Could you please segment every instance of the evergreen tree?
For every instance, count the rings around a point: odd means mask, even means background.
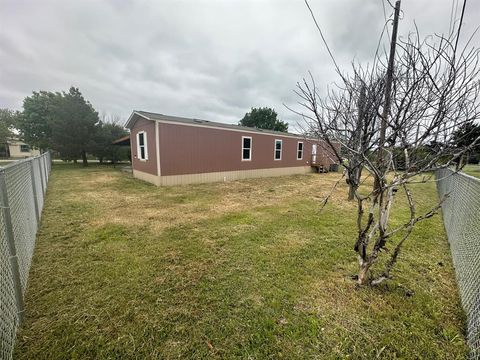
[[[63,158],[70,159],[75,159],[80,155],[82,159],[83,165],[87,167],[87,154],[94,146],[94,138],[95,134],[98,129],[99,118],[97,113],[89,102],[85,100],[78,88],[71,87],[68,93],[64,92],[55,98],[51,120],[52,148],[58,151]]]
[[[261,129],[273,130],[277,131],[286,132],[288,131],[288,123],[284,122],[277,118],[278,115],[273,108],[263,107],[265,108],[252,108],[250,112],[245,114],[244,119],[240,120],[239,125],[251,127],[255,127]]]

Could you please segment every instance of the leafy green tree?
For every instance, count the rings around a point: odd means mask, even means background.
[[[20,130],[20,135],[25,142],[32,146],[39,148],[40,150],[53,149],[51,121],[55,105],[61,95],[60,93],[56,93],[44,91],[35,92],[30,96],[25,98],[23,102],[23,114],[18,120],[16,127]]]
[[[100,121],[97,127],[97,131],[94,137],[94,145],[91,153],[96,156],[102,164],[105,159],[114,163],[118,161],[128,159],[128,150],[123,147],[111,144],[116,140],[129,134],[122,126],[114,123]]]
[[[476,139],[480,137],[480,124],[476,124],[472,120],[461,125],[453,134],[453,142],[456,147],[460,149],[466,148],[472,144]],[[476,154],[480,152],[480,144],[478,144],[459,158],[457,165],[458,169],[463,166],[466,158],[466,163],[468,163],[469,159],[472,154]]]
[[[76,161],[81,156],[84,165],[87,165],[87,153],[97,156],[101,162],[105,160],[116,161],[127,157],[128,150],[121,147],[112,145],[113,141],[128,134],[123,127],[115,124],[116,118],[111,118],[110,121],[101,122],[97,113],[91,104],[83,96],[77,87],[71,87],[68,92],[49,92],[43,91],[35,92],[24,100],[24,112],[17,122],[22,138],[28,143],[42,149],[52,149],[59,153],[62,159]]]
[[[13,130],[21,115],[21,113],[17,111],[9,110],[11,109],[0,109],[0,145],[1,151],[7,158],[9,155],[8,140],[12,138],[16,134],[14,134]]]
[[[273,130],[277,131],[286,132],[288,131],[288,123],[284,122],[279,119],[277,114],[274,109],[266,107],[261,108],[252,108],[250,112],[246,113],[242,120],[240,120],[239,125],[243,126],[254,127],[261,129]]]
[[[51,116],[50,126],[52,137],[52,148],[58,151],[63,158],[76,160],[78,156],[81,156],[84,167],[88,165],[87,158],[87,154],[94,145],[94,137],[98,128],[99,119],[98,114],[94,109],[90,102],[85,99],[78,88],[71,87],[68,93],[64,92],[55,97],[53,109]]]

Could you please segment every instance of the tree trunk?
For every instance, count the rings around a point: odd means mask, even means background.
[[[82,163],[84,167],[88,166],[87,156],[86,155],[86,151],[84,150],[83,149],[81,153],[82,159]]]
[[[355,199],[355,194],[359,186],[360,182],[361,175],[361,171],[358,167],[348,172],[348,183],[349,187],[348,200],[350,201]]]
[[[351,183],[349,183],[349,188],[348,199],[349,201],[354,200],[354,197],[356,189],[355,188],[353,184]]]
[[[103,164],[103,157],[99,157],[99,163],[102,164]]]
[[[362,286],[367,285],[368,285],[369,281],[369,270],[371,265],[372,264],[367,261],[365,262],[362,261],[360,264],[359,268],[358,277],[358,285]]]

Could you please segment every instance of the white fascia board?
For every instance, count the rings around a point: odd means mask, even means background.
[[[137,115],[148,120],[153,120],[146,116],[136,111],[133,111],[132,113],[125,124],[125,127],[129,129],[131,129],[134,123],[134,121],[133,120],[135,115]]]

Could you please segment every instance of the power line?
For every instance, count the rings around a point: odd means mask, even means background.
[[[388,23],[389,19],[387,18],[385,5],[385,1],[388,1],[391,7],[391,3],[388,0],[382,0],[381,0],[382,4],[383,11],[385,23],[386,24]],[[388,38],[390,38],[390,34],[387,26],[386,29]]]
[[[332,60],[338,73],[341,75],[341,73],[338,65],[337,64],[335,59],[325,39],[322,31],[319,25],[311,8],[307,0],[304,0],[306,5],[309,10],[312,17],[317,28],[319,32],[321,37],[324,44],[325,45],[330,57]]]

